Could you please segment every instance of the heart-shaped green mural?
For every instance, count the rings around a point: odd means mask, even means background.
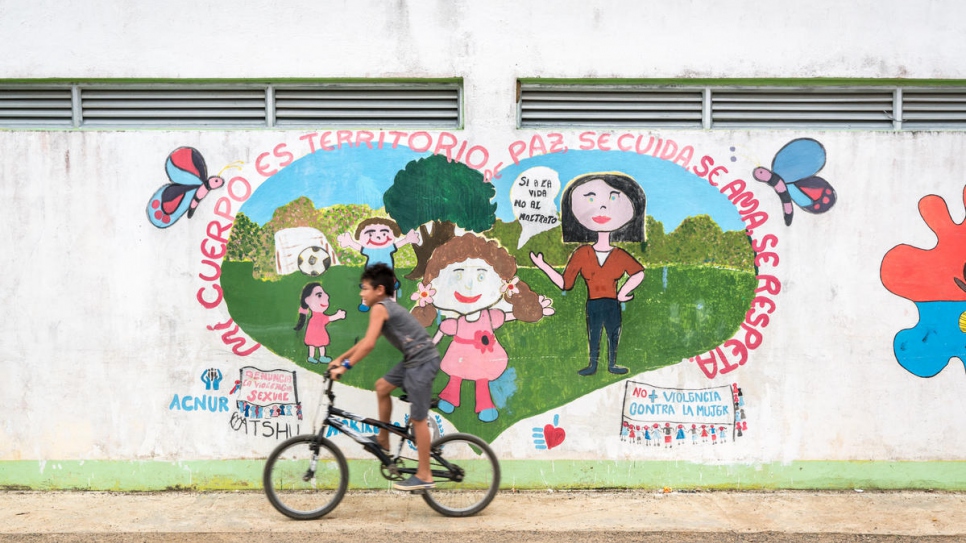
[[[365,333],[369,315],[360,308],[358,278],[366,262],[389,260],[401,282],[397,300],[422,319],[445,361],[433,388],[445,399],[443,415],[459,428],[492,440],[516,421],[551,410],[597,389],[636,374],[674,364],[718,346],[734,335],[748,310],[756,287],[754,254],[737,210],[719,190],[675,163],[636,153],[577,151],[534,157],[505,168],[492,180],[456,161],[403,148],[346,147],[304,156],[263,182],[236,215],[222,269],[221,284],[230,315],[253,340],[308,371],[323,372],[326,358],[343,352]],[[343,379],[347,384],[369,389],[402,355],[381,338],[375,350]],[[600,345],[596,372],[589,372],[594,344]]]

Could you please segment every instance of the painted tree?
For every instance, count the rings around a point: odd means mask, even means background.
[[[250,219],[242,211],[236,215],[233,223],[226,249],[225,261],[255,261],[257,250],[259,244],[260,230],[259,225]]]
[[[422,277],[427,261],[435,249],[455,236],[455,227],[474,232],[483,232],[494,225],[497,203],[490,203],[495,195],[495,188],[484,180],[483,174],[459,162],[451,162],[440,154],[412,161],[396,174],[393,184],[383,196],[386,210],[404,232],[418,227],[422,238],[422,244],[412,246],[418,262],[407,278],[416,280]]]

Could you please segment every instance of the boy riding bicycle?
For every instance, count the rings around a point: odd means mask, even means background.
[[[428,417],[433,381],[440,367],[441,359],[430,336],[414,316],[392,299],[395,291],[396,278],[392,268],[385,264],[379,263],[365,269],[361,276],[360,294],[363,303],[369,307],[369,323],[365,336],[347,351],[333,360],[329,365],[330,376],[337,380],[372,351],[380,334],[402,353],[405,358],[375,383],[378,403],[379,419],[389,424],[392,410],[391,392],[402,385],[411,404],[410,416],[416,440],[418,464],[417,472],[408,479],[393,485],[398,490],[414,491],[435,488],[430,467],[430,435]],[[389,450],[389,432],[381,429],[377,439],[382,449]]]

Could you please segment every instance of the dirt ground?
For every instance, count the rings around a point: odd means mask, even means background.
[[[462,543],[518,541],[551,542],[595,542],[790,541],[833,542],[966,541],[966,494],[922,492],[648,492],[642,491],[502,492],[487,509],[476,516],[462,519],[446,518],[432,511],[421,498],[394,491],[350,492],[334,512],[317,521],[291,521],[274,510],[261,492],[204,492],[118,493],[92,492],[7,492],[0,492],[0,541],[55,542],[128,541],[160,542],[281,541],[289,542],[352,541],[380,542],[437,541],[457,539]]]

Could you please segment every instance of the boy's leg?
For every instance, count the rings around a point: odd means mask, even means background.
[[[439,359],[435,358],[417,366],[405,369],[404,385],[410,400],[410,418],[413,424],[413,430],[416,441],[418,465],[415,477],[425,483],[432,483],[433,479],[430,464],[431,436],[428,423],[429,409],[432,393],[432,387],[433,381],[439,369]]]
[[[403,384],[404,370],[401,362],[395,366],[383,377],[377,380],[375,384],[379,417],[380,422],[391,423],[392,404],[391,392]],[[380,429],[377,439],[382,448],[389,450],[389,434],[387,430]]]
[[[377,396],[379,419],[381,422],[388,423],[391,421],[392,407],[391,392],[397,387],[388,382],[384,378],[380,378],[375,385]],[[389,436],[388,431],[384,429],[380,429],[377,439],[381,447],[388,450],[389,448]]]
[[[430,465],[430,443],[431,437],[427,419],[413,421],[413,428],[417,443],[418,468],[415,476],[419,479],[425,482],[432,482],[433,478]]]

